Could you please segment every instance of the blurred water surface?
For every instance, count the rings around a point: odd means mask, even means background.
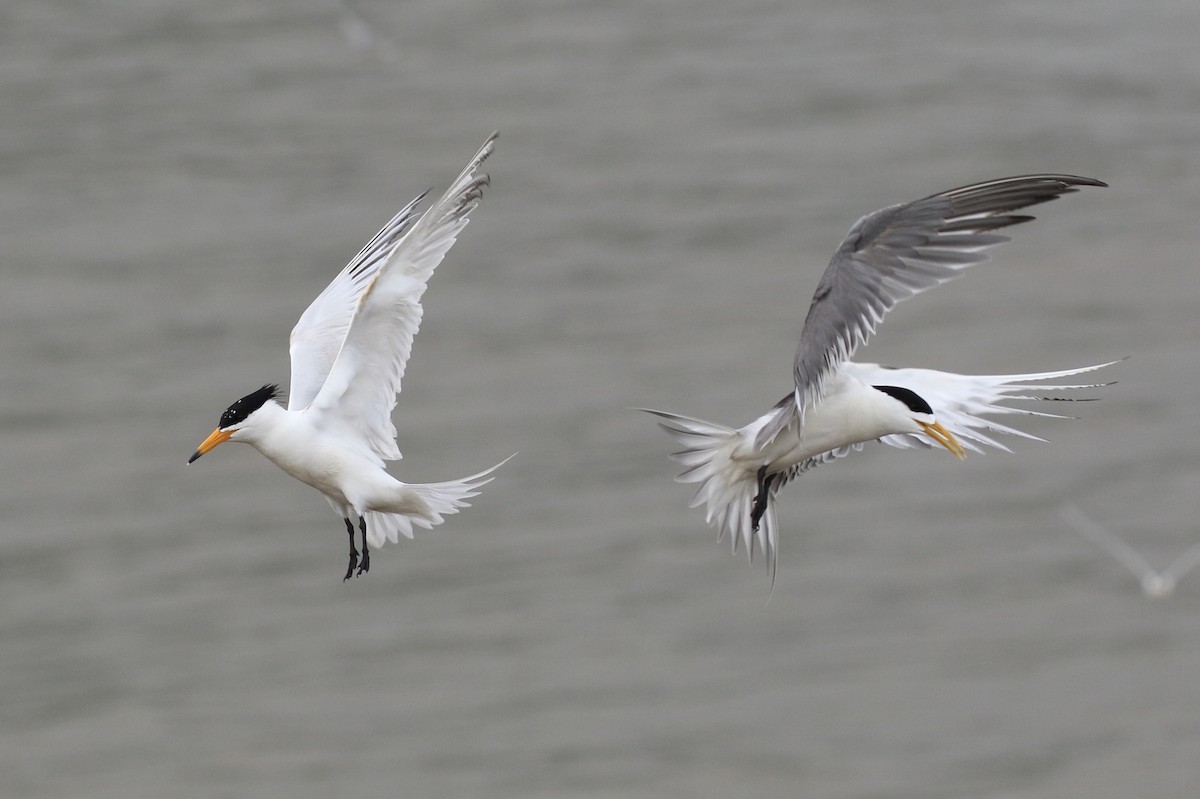
[[[12,2],[0,10],[0,380],[0,695],[0,793],[6,797],[964,797],[1042,798],[1195,797],[1200,791],[1200,578],[1157,603],[1055,514],[1070,499],[1163,564],[1200,535],[1197,451],[1200,158],[1200,10],[1186,2],[635,2],[171,2]],[[982,458],[873,450],[801,479],[784,493],[779,583],[719,547],[673,476],[666,437],[629,407],[651,405],[741,425],[787,390],[794,342],[820,269],[854,219],[874,208],[976,180],[1034,171],[1071,171],[1111,182],[1045,207],[983,269],[897,309],[867,358],[987,373],[1062,368],[1123,357],[1101,402],[1071,407],[1080,421],[1033,420],[1026,428],[1052,441]],[[398,207],[427,186],[440,191],[493,128],[502,131],[483,205],[434,279],[398,410],[403,480],[462,476],[520,451],[471,509],[431,534],[377,552],[370,577],[343,584],[345,535],[321,498],[244,447],[224,447],[188,468],[184,461],[229,402],[267,381],[287,382],[286,334],[307,303]]]

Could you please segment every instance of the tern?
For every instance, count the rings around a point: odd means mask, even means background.
[[[1200,542],[1194,544],[1178,556],[1161,571],[1154,570],[1144,557],[1125,541],[1088,517],[1078,506],[1072,503],[1065,503],[1059,507],[1059,514],[1081,535],[1106,552],[1123,565],[1138,579],[1144,593],[1150,598],[1165,598],[1173,593],[1179,580],[1200,564]]]
[[[344,522],[349,538],[349,565],[344,579],[370,571],[370,548],[413,535],[413,525],[429,529],[467,505],[505,461],[469,477],[437,483],[409,484],[395,479],[385,470],[385,462],[401,459],[391,415],[423,312],[421,301],[428,281],[466,224],[490,178],[479,169],[494,149],[494,132],[442,197],[421,215],[417,210],[427,191],[402,208],[304,311],[290,335],[291,384],[286,410],[278,401],[278,385],[266,385],[229,405],[216,426],[187,462],[191,463],[225,441],[247,442],[288,474],[320,491]],[[355,520],[362,539],[361,561],[355,546]]]
[[[1048,400],[1042,393],[1100,386],[1037,384],[1085,373],[1115,362],[1058,371],[1010,375],[968,375],[925,369],[888,367],[849,360],[859,346],[865,344],[887,312],[900,301],[962,275],[963,270],[989,258],[983,251],[1010,239],[998,230],[1034,219],[1015,212],[1078,191],[1078,187],[1107,185],[1099,180],[1069,175],[1035,174],[973,184],[878,210],[860,219],[850,230],[820,279],[804,323],[793,366],[794,389],[768,411],[741,429],[647,408],[682,449],[670,456],[685,468],[676,481],[700,484],[690,506],[705,505],[706,521],[718,531],[718,541],[728,534],[735,552],[742,541],[752,562],[756,541],[774,577],[779,542],[773,502],[782,486],[806,471],[859,450],[873,439],[898,448],[943,447],[958,458],[983,446],[1009,451],[993,434],[1000,433],[1036,440],[1042,439],[985,417],[1016,414],[1065,418],[1055,414],[1001,404],[1006,400]]]

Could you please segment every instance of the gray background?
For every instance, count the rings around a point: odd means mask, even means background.
[[[52,2],[16,2],[0,8],[0,507],[0,794],[6,797],[978,797],[1082,799],[1196,796],[1200,791],[1200,578],[1159,603],[1058,518],[1057,505],[1071,499],[1163,565],[1198,536],[1197,402],[1200,12],[1191,0],[1123,2],[484,2]],[[970,277],[901,306],[865,358],[986,373],[1064,368],[1123,357],[1101,402],[1071,407],[1081,421],[1034,420],[1024,427],[1052,440],[958,463],[946,454],[871,450],[791,485],[781,501],[782,557],[777,587],[717,544],[674,477],[667,438],[631,406],[653,406],[741,425],[787,391],[794,342],[820,269],[861,213],[963,183],[1031,171],[1074,171],[1113,184],[1056,201]],[[521,451],[470,509],[430,535],[376,552],[370,577],[344,584],[345,534],[321,498],[244,447],[226,446],[188,468],[184,461],[230,402],[267,381],[287,382],[286,336],[299,313],[394,210],[427,186],[441,190],[494,127],[502,131],[484,204],[434,279],[396,418],[405,457],[393,471],[410,481],[456,478]]]

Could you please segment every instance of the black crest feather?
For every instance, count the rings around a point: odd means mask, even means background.
[[[909,389],[902,387],[901,386],[872,386],[876,389],[891,396],[906,405],[911,412],[932,415],[933,411],[927,402],[917,394]]]
[[[218,429],[226,429],[242,422],[251,414],[263,406],[266,402],[276,399],[278,395],[278,386],[274,384],[268,384],[232,403],[224,412],[220,418],[218,425]]]

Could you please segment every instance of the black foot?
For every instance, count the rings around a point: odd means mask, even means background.
[[[348,517],[345,521],[349,536],[349,563],[347,571],[344,577],[344,581],[348,580],[353,575],[358,564],[358,554],[354,544],[354,528]]]
[[[370,564],[369,561],[369,549],[367,541],[366,526],[365,518],[360,515],[359,519],[362,541],[362,559],[357,572],[357,577],[369,571]],[[353,539],[353,532],[351,532],[351,539]],[[348,527],[349,529],[349,522],[347,522]]]
[[[767,465],[763,465],[757,473],[758,489],[751,511],[751,517],[752,531],[756,533],[758,531],[761,519],[768,507],[770,487],[776,475],[766,476]]]

